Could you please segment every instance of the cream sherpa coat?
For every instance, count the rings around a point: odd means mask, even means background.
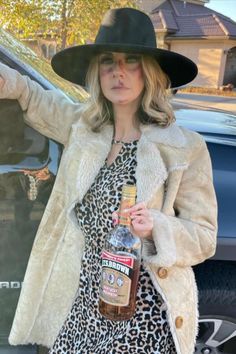
[[[69,102],[57,92],[45,92],[40,86],[1,64],[0,75],[6,80],[0,89],[0,97],[17,98],[25,112],[28,124],[47,136],[61,142],[65,147],[57,177],[52,193],[37,233],[29,261],[9,340],[10,344],[19,344],[36,343],[51,346],[70,309],[79,285],[80,264],[84,245],[84,237],[73,217],[73,207],[76,201],[81,201],[97,174],[109,152],[113,133],[112,125],[108,125],[99,133],[93,133],[80,117],[80,106]],[[162,295],[166,303],[169,322],[178,354],[193,354],[198,325],[197,290],[191,266],[203,261],[214,254],[216,245],[217,213],[216,200],[212,182],[212,175],[210,159],[204,142],[199,135],[174,124],[167,128],[161,128],[153,125],[141,127],[142,133],[137,150],[137,201],[145,201],[154,218],[153,241],[145,241],[143,245],[143,255],[146,267],[156,288]]]

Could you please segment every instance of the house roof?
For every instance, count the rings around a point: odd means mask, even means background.
[[[171,38],[196,37],[224,37],[229,38],[236,37],[236,22],[225,16],[204,6],[186,2],[179,0],[166,0],[150,12],[150,16],[157,32],[166,32],[170,34]]]

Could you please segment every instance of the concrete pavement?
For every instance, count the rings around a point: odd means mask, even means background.
[[[188,93],[183,93],[179,92],[173,97],[172,101],[174,105],[175,101],[176,103],[184,106],[185,105],[189,105],[193,106],[197,108],[198,107],[202,109],[211,107],[210,108],[223,110],[236,114],[236,97],[221,96],[211,95],[207,95]]]

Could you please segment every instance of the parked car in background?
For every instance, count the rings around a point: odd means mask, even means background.
[[[196,353],[208,354],[223,353],[231,354],[236,353],[236,210],[234,206],[236,199],[236,115],[220,111],[188,109],[176,107],[175,113],[179,124],[198,132],[203,136],[207,144],[211,157],[213,169],[214,184],[217,196],[218,204],[218,219],[219,227],[218,231],[217,248],[215,256],[211,259],[194,267],[195,274],[199,291],[199,309],[200,313],[199,332],[198,342],[196,348]]]
[[[7,341],[19,295],[28,259],[35,235],[56,176],[62,150],[62,146],[54,141],[48,139],[23,123],[23,113],[16,100],[0,100],[0,315],[0,354],[16,353],[20,354],[31,353],[29,354],[43,353],[44,349],[37,346],[26,346],[10,347]],[[194,267],[197,282],[199,290],[199,307],[200,313],[199,334],[195,353],[207,354],[214,353],[236,354],[236,214],[234,205],[236,200],[236,116],[225,112],[206,110],[198,110],[177,106],[175,110],[178,123],[200,133],[207,143],[212,160],[215,185],[219,207],[219,220],[218,243],[216,255],[211,259]],[[41,60],[29,49],[24,46],[6,32],[0,30],[0,61],[4,63],[35,80],[46,89],[59,89],[72,100],[83,100],[87,94],[81,89],[72,86],[56,76],[52,71],[49,64]]]
[[[29,346],[9,347],[7,339],[9,334],[27,263],[37,229],[55,180],[62,150],[62,146],[56,142],[47,138],[23,123],[23,113],[17,100],[0,100],[0,354],[16,353],[21,354],[43,352],[39,347]],[[22,75],[27,75],[46,89],[58,89],[67,96],[69,100],[83,100],[87,95],[85,91],[78,87],[73,86],[60,78],[53,72],[49,63],[38,58],[35,53],[18,41],[5,31],[0,29],[0,61],[19,71]]]

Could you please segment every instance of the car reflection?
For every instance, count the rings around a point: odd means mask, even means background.
[[[19,177],[23,188],[26,190],[27,198],[31,201],[32,201],[36,200],[39,193],[39,190],[42,189],[42,186],[45,186],[45,182],[50,180],[51,176],[52,177],[49,171],[48,167],[46,167],[40,170],[25,170],[27,169],[20,171],[24,174]],[[45,199],[46,203],[47,199]]]
[[[17,101],[13,100],[0,100],[0,231],[0,248],[1,252],[0,263],[0,303],[5,304],[1,307],[0,326],[0,334],[5,333],[9,333],[11,324],[19,294],[20,285],[21,285],[32,246],[42,216],[53,186],[61,154],[61,147],[53,141],[48,139],[24,123],[22,110]]]

